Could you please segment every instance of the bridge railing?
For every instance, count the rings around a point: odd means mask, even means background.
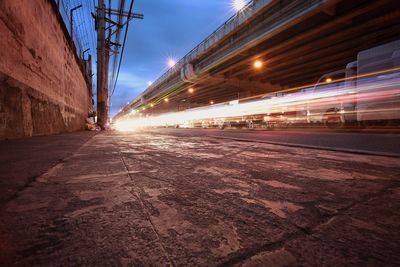
[[[266,5],[273,1],[271,0],[252,0],[244,7],[239,11],[232,16],[223,24],[219,27],[205,39],[190,51],[173,66],[169,69],[161,76],[150,86],[146,89],[143,95],[150,90],[157,87],[159,85],[168,77],[180,71],[181,68],[186,64],[190,62],[211,47],[230,33],[238,26],[254,15],[254,14]]]

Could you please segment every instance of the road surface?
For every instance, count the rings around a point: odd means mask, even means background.
[[[21,188],[0,208],[0,262],[5,266],[225,266],[398,266],[400,259],[400,158],[373,156],[239,141],[194,135],[185,137],[161,131],[157,133],[136,132],[132,133],[102,132],[92,137],[56,164]],[[47,140],[46,150],[63,144]],[[17,157],[18,151],[9,150],[10,156]],[[19,166],[13,166],[4,172],[11,173]],[[39,153],[44,163],[50,160]],[[40,157],[33,163],[40,164]]]

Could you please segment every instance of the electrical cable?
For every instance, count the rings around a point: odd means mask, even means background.
[[[113,89],[110,95],[110,99],[112,97],[115,91],[116,86],[118,81],[120,69],[123,57],[126,40],[129,27],[130,18],[132,11],[133,5],[135,0],[131,0],[131,2],[128,14],[126,29],[125,31],[123,43],[121,51],[120,59],[118,69],[117,74],[114,85]]]

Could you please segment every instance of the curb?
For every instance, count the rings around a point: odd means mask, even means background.
[[[323,150],[348,153],[365,155],[382,156],[387,157],[400,158],[400,154],[384,152],[379,152],[364,150],[351,149],[341,148],[336,148],[321,146],[308,145],[292,143],[281,142],[277,142],[261,140],[251,139],[245,138],[229,137],[213,135],[209,135],[208,137],[210,137],[222,139],[227,139],[246,142],[253,142],[270,144],[275,145],[285,146],[292,147],[305,148],[319,150]]]

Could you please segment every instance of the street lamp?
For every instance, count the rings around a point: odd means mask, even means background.
[[[71,38],[72,43],[73,41],[73,12],[80,8],[82,8],[82,5],[79,5],[75,7],[70,10],[70,26]]]
[[[326,78],[325,82],[327,83],[331,83],[332,81],[332,79],[330,78]]]
[[[85,53],[89,51],[91,49],[89,48],[88,48],[82,52],[82,58],[84,61],[85,57]],[[90,55],[89,56],[90,58]]]
[[[176,60],[172,58],[169,58],[167,63],[170,68],[174,67],[176,64]]]
[[[238,12],[243,9],[246,5],[246,1],[244,0],[232,0],[232,3],[231,4],[233,8],[236,12]]]
[[[164,98],[164,102],[167,102],[165,103],[169,102],[169,99],[168,98]]]
[[[194,91],[194,90],[191,86],[188,90],[189,93],[193,93]]]
[[[210,104],[213,105],[214,103],[213,99],[212,101],[211,99]]]
[[[255,60],[253,64],[254,68],[258,69],[262,68],[263,64],[264,63],[260,60]]]

